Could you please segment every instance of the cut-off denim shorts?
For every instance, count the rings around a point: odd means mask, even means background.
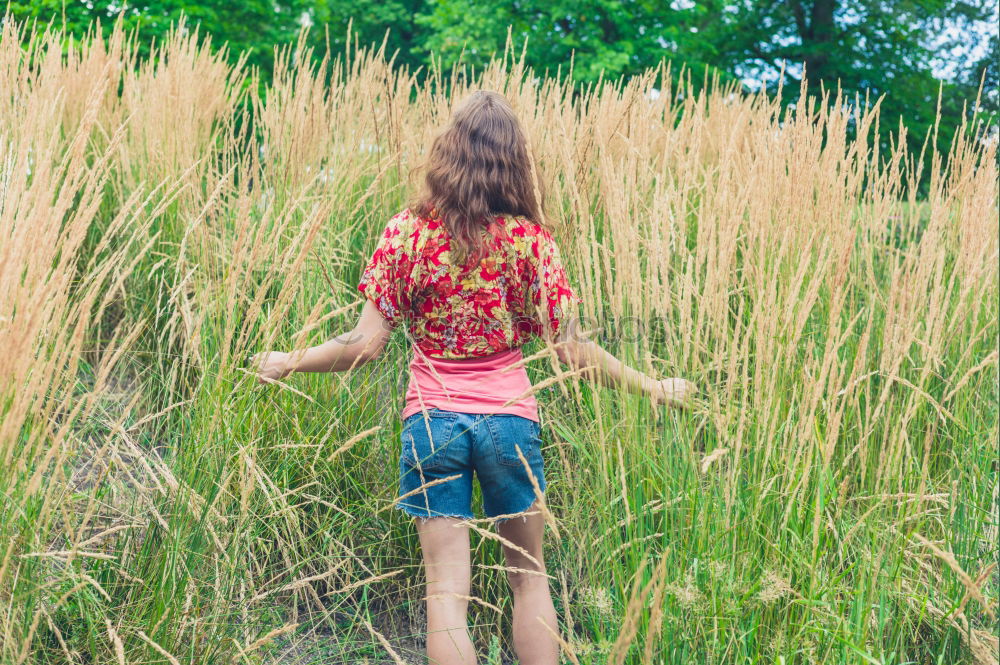
[[[479,480],[485,514],[499,522],[528,510],[536,498],[532,475],[541,493],[545,490],[539,426],[536,421],[510,414],[475,414],[446,411],[433,408],[426,412],[413,414],[404,420],[401,436],[399,508],[415,518],[452,517],[472,519],[472,484],[474,473]],[[528,464],[530,474],[518,454],[518,448]]]

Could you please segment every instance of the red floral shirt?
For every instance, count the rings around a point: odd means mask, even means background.
[[[558,335],[563,320],[578,299],[572,291],[552,235],[539,225],[523,218],[497,217],[490,226],[485,255],[479,262],[457,266],[451,262],[449,233],[442,220],[425,218],[405,210],[390,219],[370,261],[365,268],[358,287],[393,326],[405,320],[412,339],[427,356],[448,359],[477,358],[519,347],[538,334]]]

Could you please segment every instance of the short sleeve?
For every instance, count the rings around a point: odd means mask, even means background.
[[[527,304],[533,320],[532,330],[536,335],[543,336],[547,333],[553,338],[558,337],[564,321],[575,313],[575,306],[581,301],[571,287],[556,244],[550,233],[544,229],[540,229],[538,233],[530,239],[527,256],[528,275]]]
[[[410,305],[410,278],[412,266],[412,242],[413,224],[408,212],[404,211],[390,219],[384,230],[372,256],[362,273],[358,288],[379,310],[388,322],[394,326],[400,322]]]

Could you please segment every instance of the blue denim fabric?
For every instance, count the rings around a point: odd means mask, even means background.
[[[474,414],[445,411],[433,408],[425,413],[414,414],[403,421],[400,461],[400,497],[406,497],[396,505],[411,516],[424,518],[444,516],[471,519],[472,482],[474,473],[479,480],[486,515],[491,518],[521,513],[527,510],[536,498],[530,475],[518,455],[518,448],[525,458],[541,491],[545,490],[539,426],[535,421],[511,414]]]

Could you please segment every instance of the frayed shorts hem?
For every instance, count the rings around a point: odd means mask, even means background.
[[[395,508],[416,519],[426,520],[441,517],[473,521],[475,518],[470,514],[449,514],[429,515],[425,509],[420,509],[402,504],[397,504]],[[488,520],[498,524],[520,517],[526,522],[527,517],[526,513],[530,510],[537,498],[533,497],[526,507],[519,511],[513,513],[503,514],[492,516],[487,516]]]
[[[427,510],[410,507],[406,505],[398,504],[395,508],[414,518],[418,518],[424,521],[431,519],[440,517],[467,520],[473,520],[472,514],[428,514]]]
[[[524,509],[516,512],[502,515],[490,516],[490,519],[496,524],[500,524],[509,520],[521,517],[523,521],[526,521],[527,517],[526,513],[530,510],[532,506],[536,501],[536,497],[532,497],[532,499]]]

